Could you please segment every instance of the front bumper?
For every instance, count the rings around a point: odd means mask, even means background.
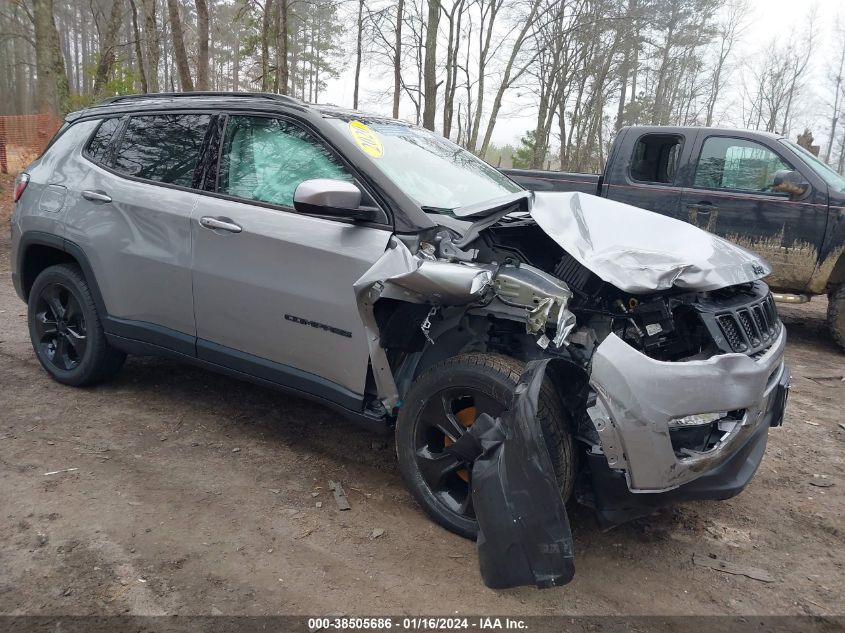
[[[781,424],[789,380],[789,372],[782,359],[786,338],[785,328],[781,328],[780,334],[768,350],[757,359],[738,353],[715,356],[709,359],[685,362],[662,362],[647,357],[611,333],[594,353],[590,383],[596,394],[596,403],[587,410],[599,436],[602,454],[590,456],[594,471],[603,467],[624,476],[629,493],[663,493],[687,486],[700,479],[712,480],[723,469],[745,455],[738,466],[743,475],[734,494],[741,490],[753,474],[762,456],[768,427]],[[709,412],[745,410],[741,420],[710,450],[677,456],[670,437],[670,419]],[[748,467],[742,466],[753,457],[754,463]],[[726,498],[715,493],[712,498]],[[750,448],[761,446],[756,452]]]

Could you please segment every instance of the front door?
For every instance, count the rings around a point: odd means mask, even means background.
[[[367,344],[352,285],[384,252],[391,234],[389,227],[363,226],[349,222],[298,214],[293,208],[293,193],[300,182],[315,178],[355,180],[338,158],[307,130],[287,120],[257,116],[229,116],[223,136],[216,197],[204,197],[193,215],[193,282],[199,357],[352,406],[364,391],[369,356]]]
[[[762,256],[773,267],[773,273],[765,281],[776,290],[804,291],[817,263],[817,246],[823,238],[827,216],[825,193],[812,188],[800,195],[774,191],[771,187],[775,171],[795,169],[777,148],[753,141],[715,134],[700,138],[696,168],[687,187],[683,191],[679,218],[721,236]]]

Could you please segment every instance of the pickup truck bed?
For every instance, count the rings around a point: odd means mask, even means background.
[[[556,172],[537,170],[513,169],[501,169],[503,173],[526,188],[535,191],[556,191],[579,192],[597,195],[600,179],[599,174],[588,174],[569,172]]]

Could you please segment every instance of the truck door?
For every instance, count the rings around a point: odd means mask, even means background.
[[[696,145],[696,159],[683,192],[679,218],[687,221],[758,253],[772,265],[773,273],[765,281],[780,291],[804,291],[816,265],[817,247],[823,238],[827,216],[826,193],[810,187],[802,194],[797,195],[772,191],[773,175],[780,170],[796,170],[801,166],[792,164],[776,141],[755,141],[719,134],[701,134]],[[804,175],[804,180],[811,183],[815,180]]]
[[[674,215],[680,203],[681,190],[679,180],[683,174],[682,166],[688,164],[694,132],[688,138],[681,134],[662,132],[648,132],[628,128],[625,139],[619,139],[620,148],[632,147],[630,156],[620,155],[611,159],[604,180],[604,190],[600,193],[604,197],[669,216]],[[633,137],[629,143],[628,136]]]

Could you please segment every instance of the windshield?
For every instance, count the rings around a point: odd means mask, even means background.
[[[458,208],[479,204],[521,191],[521,187],[510,180],[498,171],[466,150],[433,132],[397,121],[362,118],[358,120],[329,119],[329,122],[345,132],[379,169],[426,211],[448,214]]]
[[[845,192],[845,177],[841,176],[826,163],[810,152],[805,148],[788,140],[782,139],[791,149],[803,157],[808,166],[827,184],[830,189],[839,192]]]

